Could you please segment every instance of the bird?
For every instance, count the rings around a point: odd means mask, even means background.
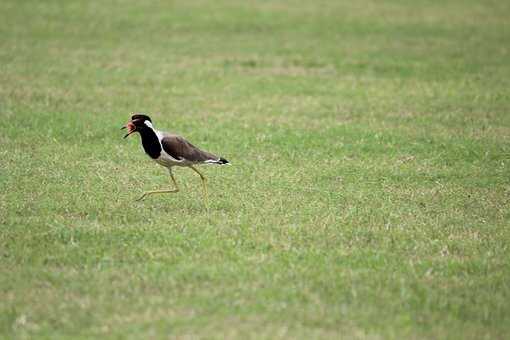
[[[143,148],[146,154],[158,164],[168,169],[175,189],[152,190],[144,192],[136,201],[140,201],[150,195],[168,193],[176,193],[180,191],[179,187],[172,171],[173,166],[186,167],[191,169],[199,175],[202,182],[204,199],[206,206],[208,206],[207,179],[195,166],[204,164],[219,165],[230,165],[229,161],[222,157],[219,157],[209,152],[200,149],[192,144],[182,136],[166,132],[160,131],[154,128],[151,118],[145,114],[141,113],[132,113],[131,118],[121,129],[127,129],[124,139],[136,132],[140,134]]]

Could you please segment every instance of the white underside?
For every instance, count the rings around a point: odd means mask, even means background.
[[[160,165],[167,167],[178,166],[189,166],[194,164],[194,163],[184,160],[177,160],[172,157],[168,155],[163,149],[159,158],[153,160]]]
[[[160,156],[156,159],[154,159],[155,162],[167,168],[175,166],[188,167],[192,165],[196,165],[205,164],[203,165],[212,164],[218,164],[218,160],[207,160],[203,162],[193,162],[185,160],[177,160],[172,157],[163,150],[162,151]]]

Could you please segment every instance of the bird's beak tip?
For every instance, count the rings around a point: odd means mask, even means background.
[[[121,128],[121,130],[127,129],[127,134],[123,137],[125,138],[134,133],[135,131],[136,133],[136,128],[134,124],[130,121],[126,124],[126,125]]]

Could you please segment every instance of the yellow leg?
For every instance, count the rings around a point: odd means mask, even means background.
[[[170,171],[170,175],[172,179],[175,189],[167,190],[156,190],[144,192],[142,196],[141,197],[136,200],[139,201],[150,195],[156,194],[169,193],[176,193],[180,190],[177,183],[171,170]]]
[[[203,175],[202,173],[198,171],[195,167],[191,166],[189,167],[196,172],[200,177],[202,181],[203,189],[204,200],[206,205],[207,208],[208,206],[208,199],[207,184],[207,180]]]

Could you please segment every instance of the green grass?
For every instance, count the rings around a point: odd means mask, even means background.
[[[503,339],[510,337],[510,4],[505,1],[294,1],[26,1],[4,0],[0,2],[0,304],[0,338],[192,338],[236,338]],[[133,110],[150,114],[157,128],[182,134],[197,145],[228,158],[234,166],[202,168],[209,179],[210,213],[203,208],[199,176],[187,169],[175,170],[181,193],[133,202],[142,191],[171,185],[170,176],[143,153],[137,136],[123,141],[120,129]]]

